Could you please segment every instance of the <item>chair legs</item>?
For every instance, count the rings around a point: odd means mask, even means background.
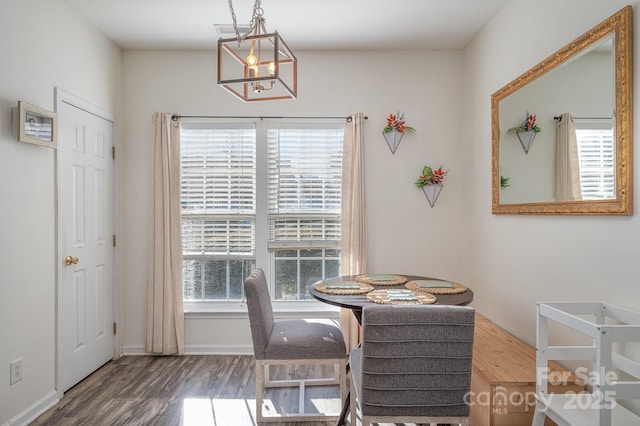
[[[357,415],[357,411],[358,403],[356,395],[356,389],[353,378],[351,376],[350,381],[350,422],[351,426],[357,426],[358,422]]]
[[[255,370],[256,378],[256,418],[258,423],[290,421],[332,421],[338,419],[339,412],[335,413],[305,413],[304,407],[305,403],[304,391],[307,386],[339,385],[341,406],[346,400],[346,359],[327,359],[317,360],[256,360]],[[330,364],[335,365],[335,377],[304,379],[272,379],[270,370],[270,366],[283,365],[291,366],[302,365],[327,365]],[[279,387],[299,387],[298,413],[278,413],[273,405],[265,407],[263,395],[266,388],[275,388]],[[272,412],[265,415],[265,408]]]

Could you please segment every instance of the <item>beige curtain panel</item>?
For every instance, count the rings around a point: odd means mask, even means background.
[[[558,201],[568,201],[581,200],[581,195],[579,165],[576,130],[573,118],[569,113],[563,113],[557,122],[556,133],[556,197]]]
[[[342,190],[342,228],[341,275],[356,275],[362,273],[366,270],[365,220],[364,161],[364,137],[363,128],[364,118],[362,113],[358,113],[351,116],[352,120],[345,123],[343,155]],[[340,317],[342,330],[348,351],[357,347],[360,339],[360,326],[350,309],[342,309]]]
[[[146,352],[168,355],[184,353],[184,322],[182,284],[182,253],[180,207],[180,164],[179,123],[172,120],[172,113],[155,113],[153,117],[154,125],[154,169],[149,252],[146,324]]]

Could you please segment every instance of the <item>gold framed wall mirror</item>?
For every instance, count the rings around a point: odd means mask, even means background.
[[[497,214],[615,215],[631,215],[633,211],[632,194],[632,118],[632,7],[627,6],[618,12],[556,52],[493,94],[491,98],[492,132],[492,213]],[[526,117],[534,118],[539,131],[525,137],[515,128],[526,128]]]

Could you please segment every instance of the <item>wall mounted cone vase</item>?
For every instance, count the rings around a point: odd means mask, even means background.
[[[390,132],[383,133],[383,134],[392,153],[393,154],[395,154],[397,148],[404,134],[403,132],[394,131],[390,131]]]
[[[525,154],[528,154],[528,152],[534,140],[536,135],[536,131],[516,131],[517,136],[525,152]]]
[[[443,187],[443,184],[434,184],[430,185],[426,185],[422,187],[424,193],[431,207],[433,208]]]

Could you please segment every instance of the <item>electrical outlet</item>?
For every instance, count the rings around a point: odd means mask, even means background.
[[[10,386],[22,380],[23,378],[23,360],[24,359],[20,358],[10,363]]]

